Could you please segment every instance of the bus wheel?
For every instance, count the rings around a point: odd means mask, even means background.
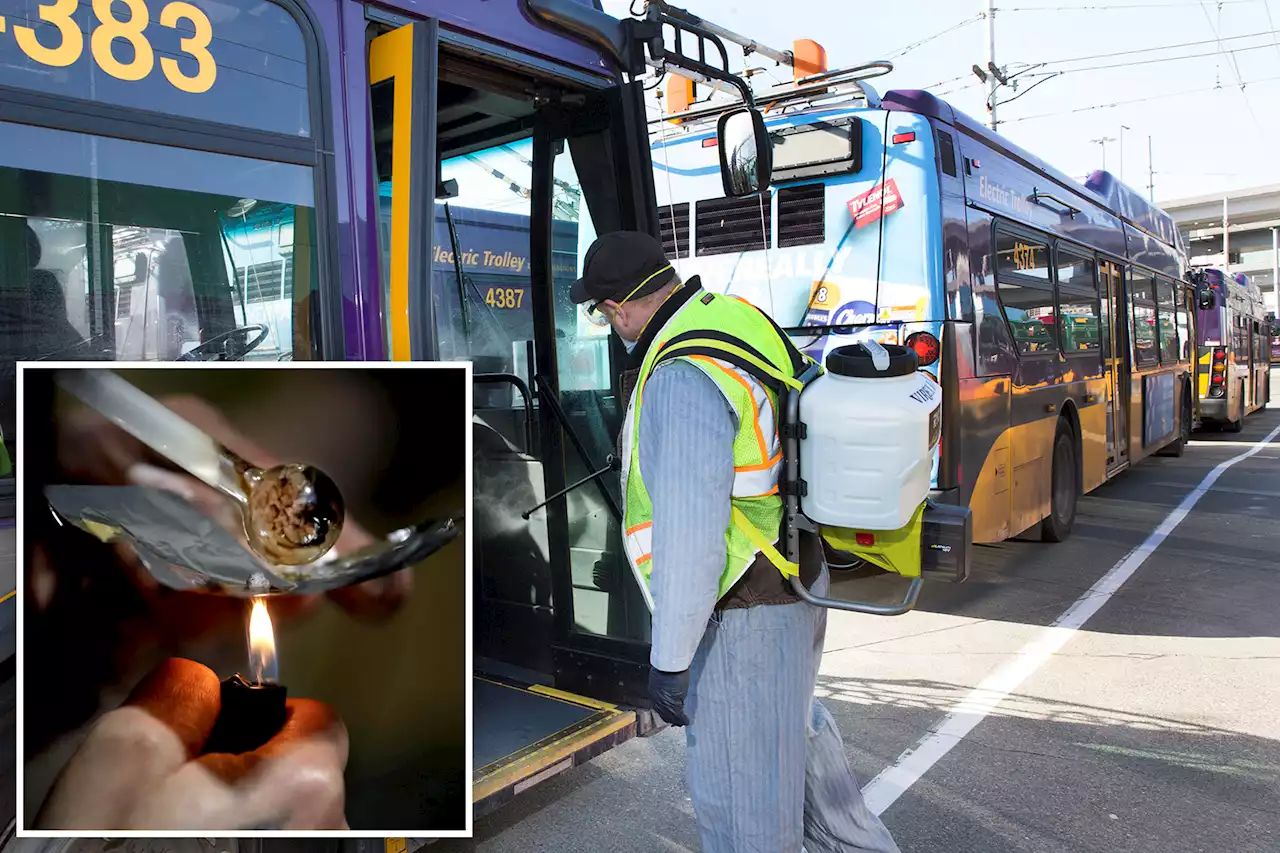
[[[1059,419],[1057,427],[1052,458],[1053,459],[1050,514],[1042,521],[1041,539],[1048,542],[1062,542],[1069,536],[1075,519],[1079,494],[1079,476],[1073,432],[1065,419]]]
[[[1244,404],[1246,388],[1242,382],[1240,390],[1240,405],[1241,411],[1239,419],[1228,421],[1223,428],[1226,432],[1237,433],[1242,431],[1244,416]]]

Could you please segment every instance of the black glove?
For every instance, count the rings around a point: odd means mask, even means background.
[[[689,670],[673,673],[650,667],[648,691],[655,711],[664,721],[673,726],[686,726],[690,722],[684,710],[684,704],[688,691],[690,679]]]

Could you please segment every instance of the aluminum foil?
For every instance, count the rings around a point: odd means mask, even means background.
[[[176,590],[200,590],[242,597],[288,594],[305,595],[320,593],[380,577],[410,566],[430,556],[458,536],[462,512],[396,530],[381,541],[341,557],[331,550],[314,563],[298,566],[271,565],[260,558],[236,534],[185,497],[167,489],[145,486],[53,485],[44,490],[55,517],[107,542],[126,542],[132,546],[146,570],[163,585]]]

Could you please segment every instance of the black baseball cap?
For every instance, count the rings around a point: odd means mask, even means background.
[[[667,258],[662,243],[649,234],[635,231],[614,231],[598,237],[585,254],[582,277],[573,283],[570,293],[572,301],[576,304],[593,301],[635,299],[653,293],[674,280],[676,272]]]

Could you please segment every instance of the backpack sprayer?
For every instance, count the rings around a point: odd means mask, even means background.
[[[771,544],[767,531],[746,531],[755,545],[789,580],[796,594],[813,605],[877,615],[899,615],[915,607],[924,576],[962,583],[968,577],[972,548],[971,511],[966,507],[939,504],[929,498],[933,453],[940,440],[942,389],[932,377],[918,369],[918,355],[910,348],[865,341],[836,348],[826,356],[826,367],[799,352],[784,331],[762,311],[787,349],[790,371],[760,359],[757,351],[742,340],[718,330],[711,336],[696,335],[698,352],[727,362],[753,376],[778,396],[778,425],[783,457],[778,489],[785,505],[780,536],[785,556]],[[814,595],[800,580],[801,533],[817,534],[829,550],[903,576],[911,581],[903,600],[893,605],[848,601]]]
[[[867,341],[834,349],[826,357],[826,371],[814,361],[799,375],[800,390],[788,389],[780,400],[783,470],[779,487],[784,499],[783,539],[789,561],[799,561],[801,531],[819,535],[829,548],[912,580],[901,603],[889,605],[846,601],[813,596],[796,576],[790,577],[794,591],[809,603],[831,608],[880,615],[900,615],[915,606],[924,576],[962,583],[968,576],[972,551],[972,517],[969,508],[938,503],[928,498],[933,453],[940,440],[942,392],[933,378],[918,369],[918,356],[910,348]]]

